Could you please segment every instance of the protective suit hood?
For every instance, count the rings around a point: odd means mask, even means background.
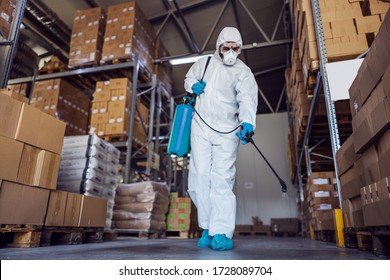
[[[242,46],[243,44],[240,32],[236,28],[232,27],[225,27],[220,33],[217,40],[216,45],[216,50],[218,51],[221,44],[222,44],[225,42],[234,42]]]

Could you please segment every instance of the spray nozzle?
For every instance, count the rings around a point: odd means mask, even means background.
[[[252,143],[253,141],[252,137],[254,134],[253,130],[252,132],[249,133],[249,132],[243,137],[246,142],[248,143]]]

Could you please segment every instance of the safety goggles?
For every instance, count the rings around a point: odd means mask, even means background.
[[[232,50],[237,53],[240,53],[241,51],[241,46],[236,44],[228,44],[230,43],[226,44],[226,43],[221,45],[221,51],[223,52],[227,52],[231,50]]]

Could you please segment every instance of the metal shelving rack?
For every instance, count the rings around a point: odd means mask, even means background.
[[[317,42],[320,66],[319,71],[317,74],[315,86],[312,99],[309,110],[308,121],[303,140],[301,151],[297,152],[297,178],[301,203],[304,200],[303,193],[304,188],[302,180],[302,163],[304,156],[306,162],[307,170],[307,174],[310,175],[312,171],[310,158],[311,150],[315,147],[309,147],[309,141],[312,131],[315,116],[315,112],[320,96],[320,92],[324,93],[328,124],[329,128],[332,152],[332,159],[335,171],[339,198],[341,208],[342,204],[342,198],[339,178],[336,157],[336,153],[340,146],[340,139],[334,102],[332,101],[330,91],[326,67],[328,62],[324,36],[323,32],[319,1],[317,0],[311,0],[313,12]]]
[[[11,25],[9,37],[3,39],[0,35],[0,58],[5,58],[0,64],[0,88],[6,87],[12,64],[12,59],[17,45],[19,34],[21,24],[24,13],[27,0],[23,0],[21,1],[17,1],[17,5],[15,11],[14,17]]]
[[[138,54],[135,54],[133,62],[127,62],[116,64],[105,65],[68,71],[21,78],[9,80],[7,84],[33,83],[36,81],[40,81],[61,78],[68,78],[74,76],[80,76],[119,70],[132,70],[132,83],[132,92],[137,92],[137,94],[132,94],[132,98],[130,112],[130,118],[128,132],[128,140],[123,142],[116,142],[112,144],[119,148],[125,148],[126,153],[124,179],[124,183],[130,183],[131,165],[133,158],[145,147],[142,147],[133,153],[133,144],[132,142],[134,127],[135,112],[137,111],[136,102],[137,96],[142,96],[147,94],[151,94],[150,103],[150,110],[148,130],[148,141],[146,175],[149,179],[155,179],[154,175],[151,171],[151,158],[150,154],[154,151],[158,154],[159,142],[155,140],[155,145],[153,145],[154,136],[153,133],[155,129],[157,135],[155,139],[159,139],[161,109],[162,98],[161,95],[161,91],[157,85],[156,75],[152,75],[152,83],[139,84],[138,79],[140,66]],[[138,87],[147,88],[147,89],[139,93]],[[157,112],[157,116],[155,118],[155,112],[156,108],[160,108]],[[155,101],[156,97],[157,92],[157,107]],[[155,120],[157,124],[155,126]]]

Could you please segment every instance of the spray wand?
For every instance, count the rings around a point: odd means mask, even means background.
[[[282,188],[282,192],[285,193],[287,192],[287,187],[286,183],[282,180],[268,161],[257,146],[252,138],[252,137],[254,134],[253,130],[252,132],[248,133],[244,136],[244,140],[249,143],[253,144],[253,145],[259,153],[263,158],[275,175],[279,181],[280,184]]]

